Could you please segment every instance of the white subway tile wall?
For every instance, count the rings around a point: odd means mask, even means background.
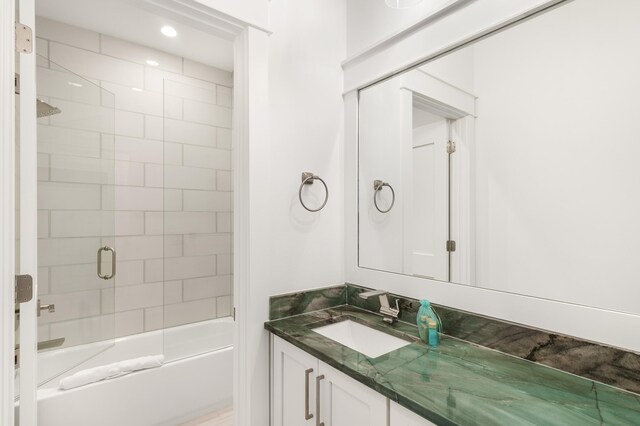
[[[231,157],[232,73],[129,42],[38,17],[38,96],[64,112],[38,121],[38,171],[39,292],[43,303],[56,303],[56,312],[40,316],[40,338],[65,337],[67,346],[232,315],[232,187]],[[96,250],[103,244],[114,244],[118,252],[116,282],[100,280],[96,275]],[[158,66],[148,66],[146,60],[157,60]],[[72,76],[64,68],[80,75],[83,79]]]

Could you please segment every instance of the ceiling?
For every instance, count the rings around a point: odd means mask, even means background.
[[[143,0],[36,0],[36,15],[133,42],[229,71],[233,71],[233,42],[220,36],[196,27],[183,19],[163,16],[164,11],[153,9]],[[175,38],[169,38],[161,34],[160,28],[165,25],[169,25],[175,28],[178,34]]]

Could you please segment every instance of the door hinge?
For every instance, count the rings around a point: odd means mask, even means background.
[[[33,52],[33,33],[32,29],[28,26],[20,23],[15,23],[15,48],[17,52],[22,53],[29,54]]]
[[[233,321],[237,320],[236,319],[236,309],[234,306],[232,313]]]
[[[29,275],[15,275],[15,303],[25,303],[31,301],[33,297],[33,278]]]
[[[446,251],[449,252],[455,252],[456,250],[456,241],[452,240],[448,240],[446,243]]]
[[[14,82],[14,88],[15,94],[20,94],[20,75],[17,73],[15,73]]]
[[[456,151],[456,147],[455,142],[450,140],[447,144],[447,152],[448,154],[452,154]]]

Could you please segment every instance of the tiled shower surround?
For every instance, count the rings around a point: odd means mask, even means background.
[[[38,93],[67,113],[83,106],[76,100],[47,94],[56,93],[56,86],[67,84],[57,64],[77,73],[115,96],[115,136],[103,134],[81,126],[56,127],[56,118],[39,120],[39,295],[44,303],[55,303],[57,312],[40,316],[39,340],[64,337],[68,346],[231,315],[232,297],[232,208],[231,153],[232,73],[128,42],[57,22],[39,18],[37,23]],[[100,229],[93,234],[85,225],[96,221],[110,199],[115,199],[115,242],[118,258],[115,288],[96,277],[96,249],[110,240],[100,239]],[[86,180],[74,161],[86,165],[115,154],[115,185],[104,185]],[[70,153],[58,147],[81,146]],[[160,63],[156,67],[145,64],[150,58]]]

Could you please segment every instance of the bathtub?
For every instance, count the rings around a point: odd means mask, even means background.
[[[47,378],[60,369],[62,359],[67,366],[70,359],[83,359],[83,354],[88,355],[102,351],[77,367],[41,385],[38,391],[38,426],[166,426],[175,425],[231,404],[233,389],[233,319],[223,318],[120,338],[105,348],[105,342],[39,353],[39,378]],[[150,355],[164,353],[167,360],[162,367],[148,370],[66,391],[57,390],[60,379],[83,369],[146,355]]]

